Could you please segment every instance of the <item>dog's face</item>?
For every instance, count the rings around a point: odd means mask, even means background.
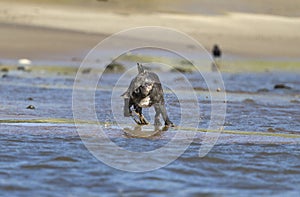
[[[158,91],[155,91],[156,88],[157,90],[157,84],[161,84],[160,83],[158,76],[152,72],[151,72],[144,70],[144,69],[141,64],[138,64],[138,68],[139,72],[137,76],[132,80],[130,85],[127,91],[122,95],[124,99],[125,98],[131,98],[137,101],[138,101],[138,99],[144,98],[152,94],[153,94],[153,89],[155,93],[156,94],[158,94]],[[160,94],[162,94],[162,90],[161,92]]]
[[[138,94],[142,96],[143,97],[148,96],[153,88],[155,83],[155,81],[150,77],[148,72],[144,72],[146,73],[141,73],[135,78],[133,86],[134,87],[133,90],[135,94]]]
[[[141,87],[140,85],[141,93],[144,95],[148,95],[152,89],[154,84],[152,83],[144,83]]]
[[[149,95],[153,87],[154,83],[150,81],[146,81],[142,83],[139,88],[140,92],[143,96],[145,96]]]

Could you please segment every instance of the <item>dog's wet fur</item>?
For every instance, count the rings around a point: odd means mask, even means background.
[[[155,114],[154,125],[159,126],[161,125],[160,118],[161,114],[165,122],[165,126],[169,126],[173,127],[174,125],[170,120],[167,114],[166,108],[165,106],[164,95],[161,83],[158,76],[155,73],[145,70],[142,64],[137,63],[138,70],[138,74],[131,82],[126,92],[121,95],[124,99],[124,116],[127,117],[133,116],[133,113],[136,112],[139,117],[139,120],[135,120],[137,124],[142,125],[150,124],[145,118],[142,113],[142,108],[146,108],[149,107],[154,106],[155,110]]]

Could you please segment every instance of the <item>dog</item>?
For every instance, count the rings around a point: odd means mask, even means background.
[[[139,120],[134,119],[137,124],[142,125],[146,125],[150,123],[145,119],[142,113],[142,108],[146,108],[154,106],[155,111],[154,126],[161,126],[160,117],[161,114],[165,123],[165,126],[170,127],[174,127],[173,123],[169,118],[166,110],[162,86],[158,76],[155,73],[145,70],[142,64],[137,63],[138,70],[138,74],[131,82],[126,92],[121,95],[124,99],[124,116],[127,117],[133,116],[133,113],[136,112],[139,117]]]

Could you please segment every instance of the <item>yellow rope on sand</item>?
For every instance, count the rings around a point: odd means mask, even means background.
[[[169,129],[171,131],[181,131],[202,132],[207,132],[238,135],[242,135],[263,136],[276,137],[289,138],[300,138],[300,134],[288,133],[281,133],[262,131],[251,131],[229,130],[211,130],[203,128],[193,128],[177,126]],[[94,124],[110,126],[112,125],[127,126],[129,125],[123,125],[111,122],[103,122],[93,121],[83,120],[65,119],[53,119],[49,118],[51,119],[4,119],[0,120],[0,124],[12,124],[33,123],[39,123],[44,124],[42,123],[63,124],[76,124],[88,124]]]

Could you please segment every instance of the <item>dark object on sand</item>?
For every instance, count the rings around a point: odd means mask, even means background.
[[[86,68],[82,70],[82,74],[89,74],[90,73],[92,69],[90,68]]]
[[[269,92],[269,90],[265,88],[260,88],[262,89],[258,89],[257,92]]]
[[[27,100],[32,101],[34,99],[32,97],[28,97]]]
[[[291,87],[287,86],[284,84],[276,84],[274,87],[274,89],[293,89]]]
[[[28,105],[26,109],[34,109],[36,108],[32,105],[29,105],[29,107]]]
[[[17,70],[26,72],[30,72],[31,71],[29,67],[27,66],[19,66],[18,65]]]
[[[218,45],[216,43],[213,47],[212,52],[213,57],[216,58],[221,58],[222,54],[222,52]]]
[[[1,72],[8,72],[10,70],[8,68],[4,67],[2,69],[1,67]]]
[[[173,67],[175,68],[171,69],[171,72],[176,72],[177,71],[181,73],[193,73],[193,72],[192,68],[182,67]]]
[[[149,123],[145,118],[142,113],[142,108],[146,108],[154,106],[155,110],[155,118],[154,125],[161,125],[160,118],[161,113],[165,122],[165,126],[174,126],[174,124],[170,121],[166,111],[164,98],[162,86],[160,81],[158,77],[154,72],[146,71],[142,65],[138,63],[138,75],[132,80],[128,89],[122,96],[124,99],[124,117],[135,116],[132,113],[136,112],[139,117],[139,120],[134,119],[137,124],[144,125]],[[134,111],[131,110],[132,105]]]
[[[27,69],[23,66],[19,66],[18,65],[17,70],[24,71]]]
[[[212,53],[214,60],[212,63],[212,66],[211,67],[213,72],[218,71],[220,69],[222,52],[220,48],[216,43],[213,47],[212,52]]]
[[[123,72],[125,69],[124,65],[121,64],[117,62],[113,62],[108,65],[107,66],[105,70],[105,72],[112,72],[114,73],[119,72]]]

